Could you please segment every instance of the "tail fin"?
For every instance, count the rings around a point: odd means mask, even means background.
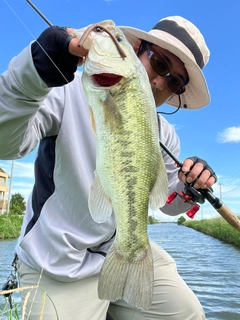
[[[152,303],[153,287],[153,260],[150,245],[140,253],[138,258],[130,261],[126,260],[118,249],[115,241],[110,249],[102,268],[98,285],[98,294],[100,299],[104,300],[115,301],[121,299],[125,300],[129,304],[140,309],[149,309]]]

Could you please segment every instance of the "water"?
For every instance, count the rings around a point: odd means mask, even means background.
[[[14,250],[17,240],[0,240],[0,290],[5,282],[7,281],[7,277],[8,277],[12,270],[11,264],[14,257]],[[6,303],[5,300],[1,294],[0,297],[0,320],[4,320],[8,318],[7,317],[1,316],[1,309],[3,309]],[[13,297],[13,302],[19,305],[20,305],[20,295],[19,293],[15,293],[11,296]]]
[[[208,320],[240,320],[240,251],[232,246],[227,244],[189,228],[168,223],[169,224],[149,225],[149,237],[163,248],[175,259],[179,273],[196,295],[200,301],[203,307]]]
[[[179,273],[196,295],[200,301],[205,311],[207,320],[240,320],[240,250],[194,230],[183,226],[179,226],[175,224],[167,223],[168,224],[149,225],[149,237],[165,249],[176,261]],[[11,264],[13,257],[16,240],[0,241],[0,287],[5,282],[7,277],[11,270]],[[0,309],[4,306],[5,302],[0,294]],[[18,294],[14,294],[14,301],[19,303],[20,299]]]

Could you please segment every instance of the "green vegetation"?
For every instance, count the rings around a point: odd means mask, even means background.
[[[148,224],[159,224],[159,221],[153,217],[152,216],[148,216]]]
[[[10,203],[10,210],[8,214],[4,214],[0,215],[0,239],[17,238],[19,237],[21,227],[23,219],[23,215],[26,209],[26,204],[24,200],[24,197],[19,193],[17,193],[12,195]]]
[[[13,303],[13,305],[12,310],[9,306],[8,300],[9,299],[5,298],[6,302],[5,306],[2,308],[0,308],[0,318],[1,320],[3,315],[7,320],[19,320],[20,318],[19,312],[18,309],[19,305],[15,303]]]
[[[10,213],[8,215],[4,214],[0,215],[0,239],[15,238],[16,238],[19,236],[22,223],[23,219],[23,216],[18,215]]]
[[[17,193],[12,195],[10,203],[10,208],[11,214],[15,214],[20,215],[24,214],[24,213],[26,209],[26,204],[24,198],[20,193]]]
[[[240,248],[240,233],[227,223],[223,218],[219,217],[219,218],[208,219],[192,221],[188,220],[183,223],[184,226],[192,228],[205,234],[213,237],[226,243],[231,244],[239,248]]]
[[[185,223],[183,222],[187,222],[186,221],[185,217],[181,216],[180,216],[177,222],[178,225],[182,225]]]

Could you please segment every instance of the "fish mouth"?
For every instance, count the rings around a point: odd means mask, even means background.
[[[118,82],[124,77],[119,75],[108,73],[102,73],[100,74],[96,74],[92,75],[92,79],[93,77],[95,84],[96,82],[99,86],[106,87],[110,87],[118,83]]]

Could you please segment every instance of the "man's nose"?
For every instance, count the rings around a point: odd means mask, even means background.
[[[155,88],[157,88],[157,89],[162,91],[167,85],[167,79],[168,81],[167,77],[162,76],[158,75],[156,75],[154,79],[153,78],[152,82]]]

